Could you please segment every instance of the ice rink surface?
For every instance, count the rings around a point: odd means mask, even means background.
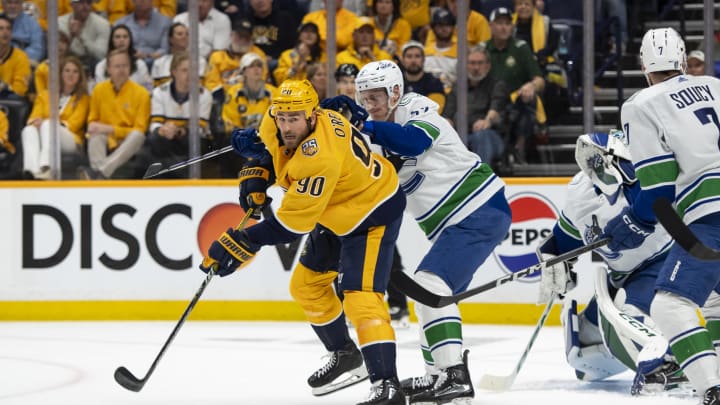
[[[324,350],[309,326],[304,323],[257,322],[204,322],[191,320],[185,324],[143,390],[138,393],[127,391],[114,381],[113,372],[119,366],[125,366],[139,378],[143,377],[174,326],[176,322],[0,322],[0,405],[115,405],[147,404],[170,405],[355,404],[366,397],[370,383],[364,382],[324,397],[313,397],[305,379],[322,364]],[[500,393],[478,390],[473,404],[500,405],[568,404],[577,405],[629,405],[698,404],[699,398],[676,396],[631,397],[629,393],[632,375],[628,372],[602,383],[586,383],[575,380],[573,371],[565,364],[562,333],[560,327],[546,327],[541,332],[512,390]],[[471,325],[464,328],[466,347],[470,350],[469,363],[472,379],[476,384],[484,373],[509,375],[533,331],[531,326],[497,326]],[[417,324],[412,324],[410,329],[398,331],[398,367],[400,378],[422,375],[424,371],[417,343]]]

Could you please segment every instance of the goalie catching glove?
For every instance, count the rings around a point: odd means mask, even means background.
[[[577,260],[577,258],[555,264],[547,267],[546,263],[557,256],[556,251],[554,237],[550,236],[541,242],[537,252],[542,261],[540,289],[537,301],[538,305],[545,304],[549,301],[551,294],[557,294],[561,299],[569,291],[575,288],[576,284],[577,275],[572,269]]]
[[[246,231],[229,228],[217,240],[212,243],[205,258],[199,267],[203,272],[208,273],[211,269],[218,275],[222,277],[231,274],[249,262],[260,248],[260,246],[249,242]]]
[[[274,173],[270,156],[268,155],[258,160],[252,160],[247,163],[239,173],[240,180],[239,189],[239,202],[244,211],[247,212],[253,208],[253,213],[250,218],[259,219],[263,206],[269,202],[266,193],[268,186],[274,183],[275,179]]]

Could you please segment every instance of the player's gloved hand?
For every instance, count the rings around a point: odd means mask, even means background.
[[[273,167],[269,155],[259,160],[251,160],[247,162],[239,174],[240,179],[239,188],[239,202],[242,208],[247,212],[251,209],[254,209],[251,218],[260,219],[261,210],[270,200],[266,194],[267,187],[274,183],[275,179]]]
[[[610,250],[616,251],[638,248],[643,242],[655,229],[655,224],[648,223],[636,217],[633,213],[630,207],[626,207],[619,215],[609,221],[606,225],[600,238],[610,237],[612,239],[607,246]]]
[[[248,128],[246,129],[236,129],[232,131],[230,142],[235,152],[242,157],[249,159],[261,159],[267,152],[265,146],[257,134],[257,130],[253,128]]]
[[[243,230],[237,230],[229,227],[217,240],[212,243],[205,258],[199,267],[203,272],[207,273],[212,269],[218,275],[222,277],[227,276],[245,265],[250,260],[254,257],[260,246],[254,244],[248,240],[247,233]]]
[[[341,95],[324,99],[320,103],[321,108],[334,110],[343,114],[349,114],[349,121],[355,126],[359,128],[369,116],[368,112],[349,97],[345,95]]]
[[[576,284],[576,273],[571,270],[578,259],[572,259],[567,261],[550,266],[543,265],[541,271],[541,278],[539,294],[537,301],[537,305],[545,304],[549,301],[551,294],[556,293],[561,299],[569,291],[575,288]],[[544,263],[557,256],[551,254],[543,253],[542,258]]]

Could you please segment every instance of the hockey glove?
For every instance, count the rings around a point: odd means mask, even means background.
[[[608,222],[599,238],[604,238],[608,237],[612,238],[608,245],[609,250],[616,251],[634,249],[640,246],[643,242],[655,229],[655,225],[641,220],[634,215],[630,207],[626,207],[619,215]]]
[[[247,235],[245,231],[228,228],[228,230],[212,243],[205,258],[199,268],[207,274],[210,270],[214,270],[216,274],[222,277],[229,275],[242,267],[252,259],[260,248],[260,246],[254,244],[247,239]]]
[[[368,117],[369,115],[367,111],[348,96],[344,95],[340,95],[334,97],[323,99],[320,103],[321,108],[334,110],[343,114],[349,114],[349,120],[351,124],[359,128]]]
[[[541,277],[540,288],[537,305],[545,304],[549,301],[551,294],[556,293],[561,299],[569,291],[575,288],[577,275],[572,269],[578,259],[573,259],[550,266],[543,265],[541,271]],[[542,255],[543,263],[545,263],[556,256],[551,254],[543,253]]]
[[[246,213],[250,208],[254,209],[251,218],[256,219],[260,219],[261,210],[268,200],[266,193],[268,186],[274,183],[275,179],[272,164],[269,157],[258,160],[252,160],[247,163],[239,173],[240,180],[239,187],[239,203]]]
[[[257,134],[257,130],[253,128],[248,128],[246,129],[237,129],[233,130],[230,141],[233,148],[236,153],[241,156],[248,159],[260,159],[266,155],[267,153],[265,146]]]

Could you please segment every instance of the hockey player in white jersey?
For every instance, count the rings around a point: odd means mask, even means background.
[[[607,224],[603,234],[613,238],[610,247],[619,250],[636,248],[658,226],[651,207],[657,198],[664,197],[674,202],[677,211],[699,239],[712,248],[720,248],[720,80],[711,77],[685,75],[686,58],[684,42],[672,28],[650,29],[643,37],[640,50],[640,61],[650,87],[636,93],[623,104],[621,114],[623,129],[629,140],[629,147],[641,189],[632,205]],[[720,378],[717,355],[714,348],[720,341],[720,300],[717,293],[720,282],[720,265],[715,262],[701,262],[676,244],[671,249],[657,279],[656,292],[651,308],[651,315],[664,335],[668,337],[673,351],[684,372],[706,405],[720,405]],[[707,322],[702,328],[696,313],[699,306]]]
[[[467,150],[454,129],[438,112],[438,105],[427,97],[414,93],[403,94],[403,76],[398,66],[390,61],[378,61],[364,65],[356,79],[356,99],[369,113],[371,120],[354,122],[374,143],[383,147],[395,159],[402,188],[407,193],[408,209],[433,245],[414,273],[414,279],[425,288],[437,294],[452,295],[466,290],[475,272],[507,234],[511,220],[510,208],[504,194],[504,182],[475,154]],[[431,308],[417,303],[415,309],[421,328],[421,348],[428,373],[423,377],[406,379],[401,384],[411,403],[469,403],[475,395],[467,366],[467,350],[463,354],[460,312],[456,304],[441,308]],[[353,113],[363,109],[349,99],[332,98],[323,103],[326,108],[340,109],[349,108]]]
[[[620,253],[604,247],[594,250],[604,259],[603,282],[595,284],[596,293],[583,312],[577,315],[577,301],[566,300],[561,321],[564,325],[567,361],[576,371],[577,378],[584,381],[598,381],[630,369],[637,372],[631,392],[637,394],[674,388],[686,380],[671,356],[666,354],[669,345],[649,316],[655,281],[673,240],[660,226],[637,248]],[[566,203],[551,233],[538,247],[538,254],[544,260],[572,250],[596,240],[605,224],[633,202],[639,190],[623,131],[613,130],[609,133],[593,133],[581,135],[577,140],[575,158],[581,170],[568,185]],[[575,286],[576,276],[571,263],[565,262],[554,266],[543,268],[538,303],[546,303],[552,293],[563,295]],[[582,269],[584,277],[595,276],[587,269]]]

